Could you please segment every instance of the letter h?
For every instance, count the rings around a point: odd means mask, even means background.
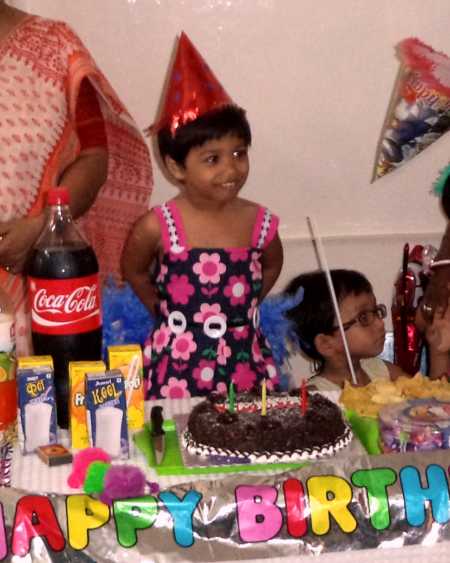
[[[435,464],[431,464],[426,469],[426,474],[428,487],[422,487],[420,473],[416,467],[408,466],[401,469],[400,476],[405,505],[406,518],[409,524],[416,527],[422,526],[425,522],[426,513],[425,510],[425,502],[429,501],[431,505],[431,509],[434,520],[438,523],[445,524],[449,519],[448,511],[449,501],[449,490],[445,472],[443,468]]]

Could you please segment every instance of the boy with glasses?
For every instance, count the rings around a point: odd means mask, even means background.
[[[305,290],[302,302],[288,312],[289,318],[294,321],[301,351],[311,360],[314,374],[308,382],[319,391],[341,390],[346,380],[352,380],[345,353],[343,340],[339,330],[324,271],[313,271],[298,276],[291,281],[285,290],[287,294],[295,294],[300,286]],[[336,269],[330,272],[358,385],[365,385],[375,378],[395,379],[400,375],[407,375],[398,366],[376,357],[384,350],[385,330],[384,319],[388,313],[384,304],[377,304],[372,286],[364,275],[354,270]],[[443,365],[448,364],[448,351],[438,350],[436,345],[438,338],[429,338],[430,352],[430,377],[442,376]],[[438,322],[449,324],[449,319],[441,315]]]

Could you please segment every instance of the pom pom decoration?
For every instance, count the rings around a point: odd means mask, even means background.
[[[379,143],[373,180],[379,178],[402,165],[434,142],[450,129],[450,59],[445,55],[434,50],[416,38],[409,38],[400,42],[397,49],[401,64],[398,76]]]
[[[295,331],[293,321],[287,318],[286,312],[300,304],[304,295],[303,287],[300,287],[295,295],[289,296],[282,294],[271,296],[264,299],[259,307],[260,311],[261,331],[267,339],[271,347],[274,359],[281,372],[283,365],[290,356],[288,345],[289,341],[296,347],[298,347],[297,337]],[[287,388],[287,381],[285,376],[281,373],[281,386]]]
[[[110,468],[111,464],[100,461],[94,461],[88,466],[83,486],[83,489],[86,494],[100,494],[104,489],[104,483],[106,474]]]
[[[146,479],[144,474],[138,467],[129,465],[116,465],[110,467],[105,476],[104,483],[104,489],[100,496],[101,501],[111,506],[114,500],[119,499],[138,497],[144,495],[146,484]]]
[[[68,485],[73,488],[78,488],[82,487],[85,480],[88,468],[91,463],[95,461],[101,461],[109,463],[111,461],[111,457],[102,448],[87,448],[80,451],[74,456],[72,467],[72,471],[67,480]]]
[[[129,343],[136,343],[142,346],[153,329],[154,325],[154,318],[142,303],[128,284],[118,287],[112,278],[109,278],[103,289],[102,298],[103,320],[103,350],[105,358],[108,346]]]

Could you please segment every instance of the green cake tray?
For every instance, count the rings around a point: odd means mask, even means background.
[[[222,473],[231,473],[255,471],[266,471],[298,469],[306,465],[309,462],[285,463],[259,463],[212,465],[189,465],[185,463],[181,449],[176,422],[171,419],[166,419],[163,424],[163,428],[165,432],[165,449],[164,456],[159,465],[156,464],[156,459],[153,446],[151,432],[151,423],[145,425],[143,430],[132,436],[137,447],[144,456],[149,466],[156,471],[157,474],[162,476],[179,475],[204,475]]]

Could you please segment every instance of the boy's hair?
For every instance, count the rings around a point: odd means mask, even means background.
[[[251,145],[251,130],[244,110],[238,106],[232,105],[228,105],[216,110],[211,111],[204,114],[193,121],[186,124],[177,129],[174,138],[168,128],[161,129],[158,133],[158,143],[160,155],[163,161],[167,155],[180,165],[184,166],[186,158],[190,150],[194,147],[201,146],[206,142],[214,139],[218,139],[230,134],[240,137],[247,147]]]
[[[324,357],[317,351],[314,341],[317,334],[332,334],[336,323],[334,308],[324,272],[320,271],[313,271],[295,277],[286,287],[285,292],[294,295],[301,286],[304,290],[304,295],[301,303],[289,311],[287,315],[294,323],[294,328],[302,351],[317,364],[317,371],[321,371],[324,365]],[[330,271],[338,305],[349,295],[359,295],[363,293],[373,293],[372,286],[365,276],[359,272],[353,270],[335,269]]]

